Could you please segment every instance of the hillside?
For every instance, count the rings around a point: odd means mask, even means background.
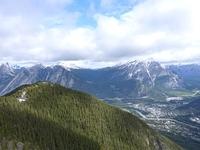
[[[32,85],[23,86],[5,96],[0,98],[0,148],[7,149],[14,147],[18,149],[46,149],[59,150],[68,149],[72,150],[89,149],[96,150],[101,149],[118,150],[116,149],[123,150],[129,149],[136,150],[176,150],[180,149],[179,147],[169,140],[155,132],[140,120],[129,113],[110,106],[89,95],[80,92],[67,89],[58,85],[43,82]]]

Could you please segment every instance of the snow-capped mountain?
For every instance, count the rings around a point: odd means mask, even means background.
[[[8,64],[4,64],[0,66],[0,94],[2,95],[8,92],[21,85],[34,83],[38,81],[48,81],[60,84],[66,87],[77,89],[86,92],[90,93],[97,96],[101,98],[110,97],[138,97],[147,96],[151,93],[158,88],[161,89],[169,89],[182,88],[182,82],[178,76],[170,71],[164,67],[159,63],[155,61],[135,61],[111,67],[99,69],[86,69],[75,67],[71,68],[62,64],[51,66],[35,65],[31,67],[13,67]]]
[[[27,68],[23,67],[19,69],[14,70],[13,76],[9,78],[9,81],[3,86],[5,87],[1,89],[1,95],[6,93],[21,85],[34,83],[40,81],[48,81],[60,84],[67,87],[72,87],[73,83],[73,76],[70,71],[69,71],[63,67],[62,66],[46,67],[40,64],[39,65],[35,65]],[[1,77],[0,76],[0,80],[3,80],[5,79],[1,79]]]
[[[117,77],[121,76],[121,79],[129,81],[135,81],[137,90],[137,95],[141,96],[145,96],[148,95],[149,92],[152,92],[152,89],[157,89],[155,88],[164,89],[173,89],[182,88],[182,82],[180,78],[175,74],[168,70],[166,70],[164,66],[163,66],[159,63],[155,61],[150,60],[152,61],[146,60],[148,61],[138,61],[128,62],[128,63],[117,66],[116,65],[116,70],[118,70],[118,72],[113,76]]]
[[[15,72],[13,68],[7,63],[5,64],[0,65],[0,90],[1,92],[5,89],[5,85],[6,87],[15,76]]]
[[[144,84],[146,83],[148,86],[152,87],[156,86],[156,83],[159,79],[164,78],[169,81],[165,84],[166,89],[167,88],[176,88],[180,87],[180,83],[179,85],[180,80],[177,75],[176,75],[169,71],[164,68],[166,67],[161,66],[161,64],[155,61],[132,61],[134,62],[129,62],[126,64],[119,66],[119,70],[121,70],[121,74],[125,76],[126,76],[127,79],[135,79],[139,81]]]
[[[81,68],[76,65],[72,63],[60,62],[59,61],[56,65],[59,66],[61,66],[68,70],[75,69],[79,69]],[[55,66],[55,65],[51,65],[54,66]]]
[[[14,73],[14,68],[12,67],[7,63],[3,64],[1,64],[0,67],[0,73],[3,74],[11,75],[11,77]]]

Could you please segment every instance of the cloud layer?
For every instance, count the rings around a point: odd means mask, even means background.
[[[200,10],[198,7],[200,4],[197,0],[152,0],[134,1],[126,1],[128,6],[123,8],[117,13],[115,8],[117,0],[111,0],[107,1],[103,0],[99,3],[99,8],[97,8],[97,0],[95,4],[88,3],[85,7],[85,12],[71,8],[79,0],[29,0],[31,1],[21,0],[17,1],[11,0],[1,0],[0,5],[0,59],[4,61],[24,61],[53,62],[66,60],[75,61],[100,61],[105,62],[138,59],[144,59],[150,57],[162,62],[189,61],[194,61],[200,59],[200,22],[199,18]],[[94,22],[95,24],[90,23],[88,22]]]

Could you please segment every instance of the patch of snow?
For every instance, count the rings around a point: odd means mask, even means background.
[[[23,91],[20,97],[16,99],[20,102],[25,102],[27,99],[26,95],[26,91]]]
[[[139,63],[136,59],[135,61],[129,61],[129,62],[125,64],[125,66],[129,67],[129,68],[138,64]],[[123,63],[122,66],[124,66],[124,65]]]
[[[64,67],[66,70],[71,71],[71,69],[79,69],[81,68],[72,63],[66,62],[58,62],[57,65]]]
[[[133,77],[133,73],[129,73],[128,75],[130,79],[131,78]]]
[[[10,66],[14,69],[20,69],[22,67],[20,66],[16,64],[17,65],[14,65]]]
[[[154,81],[152,77],[148,68],[150,64],[149,62],[147,63],[145,63],[145,68],[148,75],[151,81],[153,86],[154,86]]]

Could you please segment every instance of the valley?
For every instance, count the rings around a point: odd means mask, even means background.
[[[141,99],[110,99],[104,100],[108,103],[114,106],[116,106],[137,116],[141,119],[145,121],[149,126],[158,131],[162,133],[175,141],[186,149],[198,150],[198,149],[200,145],[200,125],[197,117],[193,117],[191,120],[191,116],[186,116],[177,112],[177,108],[178,108],[185,105],[189,103],[188,99],[179,100],[169,101],[160,101],[148,98],[143,98]],[[192,143],[194,144],[189,144],[184,141],[189,141],[187,142]]]

